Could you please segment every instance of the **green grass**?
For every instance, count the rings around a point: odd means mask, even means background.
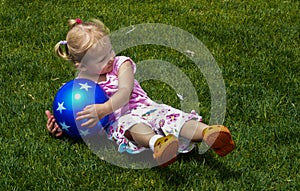
[[[299,1],[261,1],[220,1],[172,0],[163,2],[154,0],[144,1],[54,1],[16,1],[0,0],[0,12],[1,62],[0,67],[1,107],[0,126],[0,190],[7,190],[300,190],[300,146],[299,139],[300,129],[299,125],[300,81],[300,32]],[[54,95],[61,84],[73,78],[76,72],[70,63],[65,62],[54,55],[53,48],[57,42],[64,39],[67,31],[67,19],[78,17],[86,20],[94,17],[103,20],[112,31],[125,27],[142,23],[162,23],[178,27],[192,34],[202,41],[212,53],[222,72],[226,87],[227,103],[225,125],[229,126],[237,146],[236,151],[222,159],[210,151],[201,156],[196,149],[188,154],[179,156],[178,161],[165,169],[145,169],[141,170],[125,169],[110,164],[100,159],[84,144],[55,139],[49,136],[45,128],[46,119],[43,111],[51,108]],[[150,45],[132,48],[123,52],[138,62],[147,59],[162,59],[177,65],[187,74],[197,90],[200,106],[200,110],[205,122],[209,121],[210,103],[209,90],[201,72],[183,55],[167,48]],[[157,81],[151,81],[141,84],[153,99],[162,101],[175,107],[179,107],[179,100],[168,85]]]

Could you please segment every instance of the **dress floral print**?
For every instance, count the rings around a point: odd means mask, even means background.
[[[131,98],[128,104],[114,112],[110,117],[110,125],[106,129],[107,134],[109,139],[115,141],[118,146],[118,152],[127,152],[133,154],[139,153],[148,148],[138,146],[135,142],[128,140],[125,136],[125,132],[134,125],[139,123],[143,123],[151,127],[156,134],[164,135],[172,134],[179,138],[180,142],[179,152],[188,152],[193,148],[194,144],[178,136],[182,127],[186,122],[192,119],[200,121],[203,118],[193,111],[191,113],[187,113],[167,105],[157,103],[151,100],[135,79]],[[113,71],[107,74],[107,79],[105,82],[101,82],[98,84],[102,87],[109,97],[113,95],[118,89],[118,70],[125,61],[131,61],[135,73],[136,67],[135,63],[130,58],[121,56],[115,58]]]

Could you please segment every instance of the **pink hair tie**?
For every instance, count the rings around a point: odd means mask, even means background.
[[[82,24],[82,20],[80,18],[76,18],[75,20],[77,24]]]

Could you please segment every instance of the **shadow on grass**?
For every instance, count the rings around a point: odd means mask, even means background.
[[[203,178],[207,177],[204,173],[214,174],[214,177],[222,181],[232,180],[232,179],[236,180],[241,176],[242,172],[234,170],[227,166],[222,160],[218,160],[219,157],[217,157],[210,152],[206,152],[205,154],[199,154],[196,149],[195,149],[188,153],[184,154],[179,154],[177,158],[177,162],[167,167],[163,168],[156,166],[152,156],[153,153],[149,150],[144,151],[139,154],[130,154],[125,152],[121,153],[118,152],[116,144],[106,138],[102,137],[101,144],[93,144],[93,148],[89,147],[87,142],[81,139],[75,139],[64,137],[61,141],[66,141],[72,144],[86,144],[101,160],[105,160],[110,165],[118,167],[123,170],[129,170],[136,169],[141,170],[150,168],[160,174],[161,179],[165,182],[171,186],[175,186],[179,184],[184,184],[188,182],[191,177],[197,175]],[[96,139],[100,139],[97,136]],[[99,151],[100,153],[95,152]]]
[[[113,165],[126,169],[148,169],[153,167],[156,166],[156,162],[153,158],[153,154],[151,150],[146,150],[138,154],[131,154],[126,152],[125,149],[121,154],[118,150],[118,146],[113,142],[115,141],[108,140],[106,136],[104,135],[102,136],[98,136],[90,137],[87,139],[74,139],[69,137],[65,137],[59,138],[63,141],[69,142],[71,144],[82,144],[86,145],[88,149],[92,150],[94,154],[96,154],[100,159],[105,161]]]
[[[196,179],[199,177],[204,178],[210,176],[205,174],[207,171],[209,174],[213,174],[213,176],[223,182],[231,180],[237,180],[242,174],[242,170],[234,170],[229,167],[224,163],[219,160],[214,155],[209,152],[201,155],[195,150],[194,150],[189,153],[183,154],[178,155],[178,159],[177,160],[183,167],[174,170],[168,167],[166,168],[162,168],[156,167],[155,169],[160,173],[162,178],[164,178],[166,183],[171,184],[174,186],[181,184],[185,184],[190,181],[191,177],[196,177],[192,179]],[[217,174],[217,176],[214,175]]]

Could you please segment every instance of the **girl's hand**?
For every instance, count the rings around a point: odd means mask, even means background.
[[[85,126],[90,128],[95,126],[101,119],[110,113],[108,106],[108,102],[107,102],[103,104],[94,104],[86,106],[83,110],[83,111],[78,112],[76,120],[80,120],[87,119],[87,121],[83,123],[82,122],[82,126]]]
[[[52,115],[51,114],[49,110],[46,110],[45,113],[48,119],[47,122],[46,127],[50,134],[51,133],[53,136],[58,137],[62,136],[63,132],[61,128],[58,125],[55,120],[54,116]]]
[[[108,101],[103,104],[95,104],[86,106],[83,110],[83,111],[78,112],[76,120],[80,120],[87,119],[87,121],[82,124],[82,126],[91,127],[95,126],[99,121],[100,119],[122,107],[128,103],[130,99],[134,84],[134,71],[131,62],[127,61],[120,66],[118,73],[118,90]]]

